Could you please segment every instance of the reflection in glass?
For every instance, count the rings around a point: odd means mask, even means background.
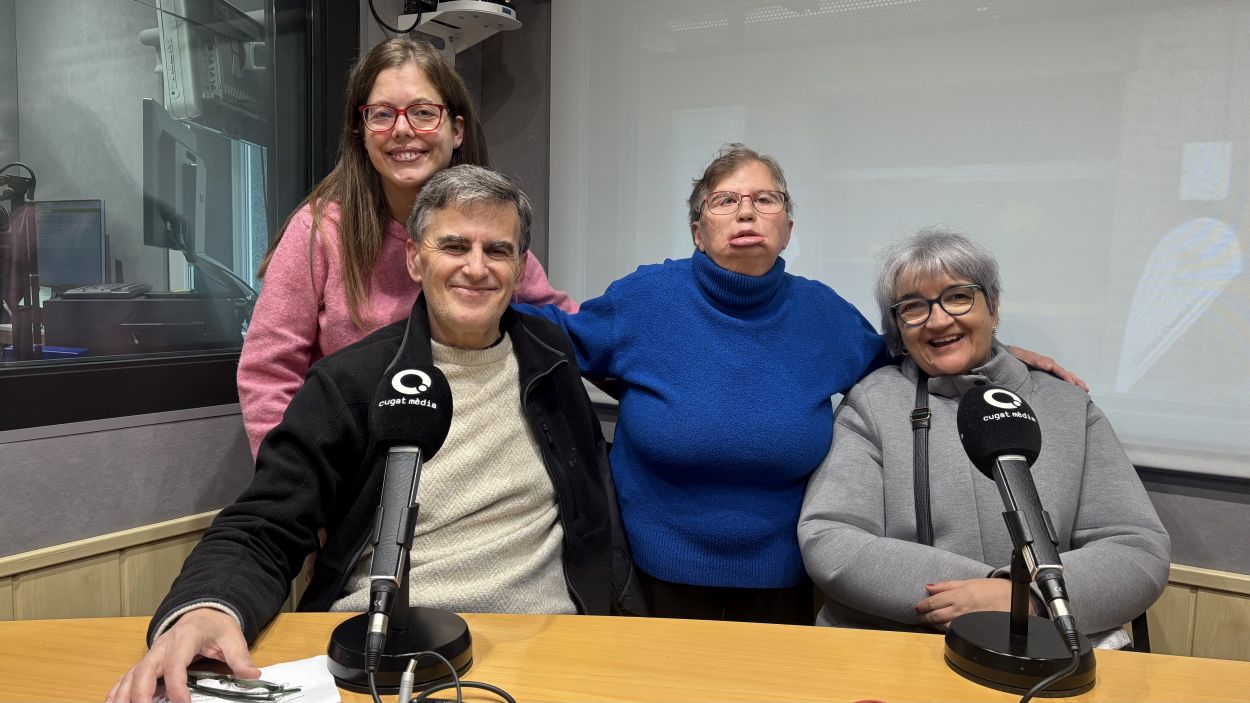
[[[6,362],[239,348],[256,295],[255,268],[267,245],[273,207],[268,163],[274,139],[271,59],[273,53],[264,18],[273,16],[272,2],[259,0],[102,0],[90,2],[29,3],[0,0],[0,15],[13,17],[12,42],[0,32],[0,87],[23,98],[10,110],[0,94],[0,167],[20,157],[24,168],[0,172],[13,182],[0,212],[0,347]],[[56,27],[92,26],[91,39],[69,47]]]

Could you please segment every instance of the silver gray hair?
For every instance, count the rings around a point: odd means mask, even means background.
[[[761,163],[768,168],[777,189],[787,194],[784,208],[788,219],[793,217],[793,202],[790,197],[784,173],[779,163],[774,157],[761,154],[740,143],[730,143],[723,146],[701,176],[692,182],[692,192],[687,202],[689,210],[689,219],[691,223],[698,221],[702,212],[705,198],[716,184],[741,168],[751,163]]]
[[[897,356],[902,353],[903,347],[899,328],[890,308],[897,301],[897,286],[904,277],[922,279],[945,274],[980,285],[992,315],[997,311],[1002,291],[998,263],[987,248],[963,232],[936,227],[927,227],[888,249],[879,269],[874,292],[881,316],[881,326],[890,355]]]
[[[516,210],[520,225],[519,255],[524,254],[529,250],[531,239],[530,229],[533,217],[533,209],[530,200],[513,180],[494,170],[476,165],[462,164],[444,169],[430,178],[420,190],[407,223],[407,229],[413,242],[420,243],[434,211],[449,208],[461,210],[480,204],[512,205]]]

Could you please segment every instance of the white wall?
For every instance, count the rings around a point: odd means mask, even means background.
[[[593,296],[640,264],[689,255],[692,249],[682,203],[719,144],[740,140],[781,159],[797,206],[794,240],[785,254],[788,271],[827,282],[876,321],[870,290],[881,248],[924,225],[941,224],[966,230],[988,244],[1002,263],[1005,288],[1000,337],[1051,355],[1086,378],[1140,465],[1250,476],[1250,281],[1244,261],[1250,110],[1250,3],[1207,0],[1057,0],[1053,2],[873,0],[719,1],[596,3],[555,0],[552,15],[552,279],[579,297]]]

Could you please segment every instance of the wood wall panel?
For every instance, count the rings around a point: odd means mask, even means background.
[[[289,612],[295,612],[299,601],[310,582],[311,574],[311,563],[306,563],[304,568],[300,573],[292,582],[288,598],[284,606],[283,610]]]
[[[7,577],[105,554],[118,552],[125,549],[146,545],[192,533],[202,533],[209,525],[218,511],[212,511],[94,537],[70,543],[51,546],[29,552],[0,557],[0,577]]]
[[[1250,597],[1214,591],[1199,591],[1196,595],[1193,656],[1223,659],[1250,660]]]
[[[120,555],[122,606],[123,616],[152,615],[166,594],[180,570],[183,562],[199,541],[201,533],[195,533],[123,550]]]
[[[1151,652],[1163,654],[1190,655],[1192,650],[1194,625],[1193,618],[1196,593],[1195,589],[1184,585],[1169,584],[1159,599],[1147,612]]]
[[[15,619],[40,619],[118,616],[122,614],[120,582],[120,559],[117,552],[96,557],[79,560],[22,574],[13,578],[13,610]]]
[[[13,620],[12,579],[4,578],[0,580],[0,621],[9,620]]]

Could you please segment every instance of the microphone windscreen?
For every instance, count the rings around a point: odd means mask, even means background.
[[[375,394],[374,405],[370,410],[370,430],[376,442],[381,445],[407,444],[422,448],[423,461],[429,461],[442,446],[450,429],[453,411],[451,390],[445,375],[434,365],[415,368],[395,369],[383,378]]]
[[[1035,461],[1041,450],[1041,432],[1036,416],[1028,404],[1016,393],[997,386],[979,386],[969,389],[960,400],[957,412],[957,428],[966,453],[981,472],[989,476],[997,459],[1005,455],[1022,455],[1030,466]]]

